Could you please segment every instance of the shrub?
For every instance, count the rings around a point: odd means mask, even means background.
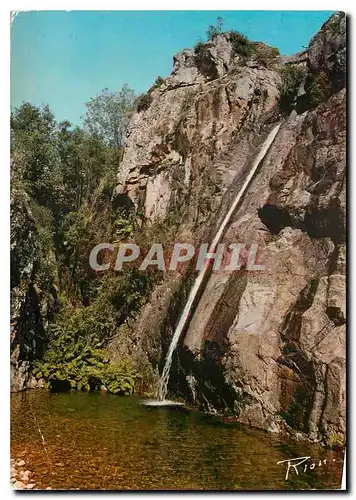
[[[297,96],[298,90],[305,77],[305,70],[291,65],[287,65],[282,70],[282,83],[280,92],[279,107],[282,112],[289,113],[292,109],[294,105]]]
[[[129,238],[134,234],[136,220],[132,217],[130,218],[122,217],[118,217],[114,220],[113,224],[113,228],[115,236],[120,240]]]
[[[276,59],[280,54],[278,48],[274,47],[270,47],[262,43],[254,42],[253,45],[253,51],[258,63],[266,67],[267,68],[271,66]]]
[[[135,384],[138,378],[141,378],[137,371],[133,368],[132,363],[128,360],[123,360],[123,361],[116,363],[107,364],[103,371],[102,378],[102,382],[109,392],[116,394],[128,395],[133,394],[135,388]]]
[[[204,51],[205,46],[206,44],[201,41],[198,41],[194,47],[194,51],[196,55],[197,55],[203,51]]]
[[[135,383],[139,375],[128,360],[123,360],[118,363],[112,364],[107,362],[105,351],[86,344],[84,337],[77,337],[75,332],[69,328],[54,324],[51,329],[51,335],[50,346],[43,359],[34,363],[33,373],[37,379],[44,378],[48,387],[52,390],[80,390],[91,391],[97,389],[104,384],[108,391],[117,394],[127,395],[134,393]]]
[[[317,75],[309,74],[306,79],[305,89],[308,97],[309,106],[314,107],[326,101],[330,96],[332,92],[332,85],[328,75],[324,70]]]
[[[327,442],[327,446],[333,448],[340,447],[338,448],[343,448],[345,445],[345,438],[342,434],[336,433],[330,433],[332,434],[328,435],[326,440]]]
[[[276,47],[272,47],[270,48],[271,50],[271,56],[275,58],[279,56],[280,54],[280,52],[278,48]]]
[[[45,354],[43,360],[35,361],[33,371],[36,378],[44,378],[48,386],[53,390],[66,390],[73,389],[89,391],[99,384],[101,371],[105,357],[104,352],[87,345],[84,338],[76,338],[75,332],[69,328],[65,328],[61,325],[52,325],[50,329],[50,347]]]
[[[146,92],[148,93],[142,94],[138,97],[136,107],[137,105],[137,112],[141,112],[147,110],[150,106],[153,100],[150,92]]]
[[[148,92],[139,96],[136,101],[136,108],[137,112],[141,112],[147,110],[150,106],[152,102],[153,99],[151,94],[153,90],[161,86],[165,81],[161,76],[157,76],[155,81],[154,83],[148,91]]]
[[[253,43],[249,41],[247,37],[241,33],[232,30],[229,34],[229,39],[232,44],[234,54],[241,56],[244,61],[253,55],[254,50]]]
[[[157,88],[161,86],[164,82],[165,81],[161,76],[157,76],[153,86],[152,88]]]

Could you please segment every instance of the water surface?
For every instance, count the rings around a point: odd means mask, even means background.
[[[334,489],[340,487],[343,457],[341,451],[328,451],[318,446],[276,437],[261,431],[249,429],[237,424],[225,422],[221,419],[193,411],[178,409],[154,408],[141,405],[139,397],[126,397],[97,393],[70,393],[52,394],[43,390],[12,394],[11,399],[11,457],[25,459],[27,467],[34,473],[33,479],[37,488],[68,489],[150,490],[180,490],[297,489]],[[276,462],[302,456],[312,456],[309,465],[316,464],[314,468],[300,466],[298,476],[291,470],[289,480],[285,480],[286,466]],[[38,426],[42,432],[45,443],[45,449]]]

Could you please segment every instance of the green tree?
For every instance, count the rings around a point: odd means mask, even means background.
[[[11,153],[17,157],[16,164],[21,166],[21,172],[14,172],[15,176],[21,177],[33,197],[39,204],[53,207],[58,204],[63,197],[64,192],[59,151],[57,147],[57,124],[48,106],[38,108],[28,103],[24,103],[21,107],[12,111],[10,120],[11,132]]]
[[[66,212],[72,210],[78,210],[84,202],[93,192],[98,185],[105,172],[117,168],[116,163],[113,162],[110,149],[100,138],[92,135],[77,127],[72,130],[69,129],[67,123],[60,124],[59,141],[58,147],[61,159],[61,167],[64,185],[66,186]]]
[[[85,127],[93,135],[100,138],[108,145],[115,148],[121,148],[123,144],[129,120],[134,110],[136,96],[133,90],[129,88],[127,84],[124,84],[121,90],[116,92],[111,92],[106,88],[97,96],[89,100],[86,104],[87,110],[83,118]]]

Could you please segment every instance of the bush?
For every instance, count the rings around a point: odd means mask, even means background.
[[[323,71],[316,75],[309,74],[306,79],[305,89],[308,97],[309,106],[313,108],[322,103],[326,101],[330,96],[332,92],[332,85],[330,81],[329,77],[325,71]]]
[[[134,393],[135,383],[139,375],[128,360],[123,360],[119,363],[111,364],[107,362],[105,351],[86,344],[84,337],[77,337],[74,331],[67,327],[57,325],[51,327],[51,335],[50,346],[43,359],[34,363],[33,373],[37,379],[44,378],[48,387],[53,391],[70,390],[80,390],[91,391],[99,388],[104,384],[108,391],[117,394],[127,395]]]
[[[94,348],[86,344],[84,338],[76,338],[75,332],[67,327],[65,328],[61,325],[52,325],[50,329],[50,347],[44,356],[43,360],[35,361],[33,372],[36,378],[44,378],[48,387],[54,390],[66,390],[73,389],[90,391],[99,384],[105,357],[103,351]]]
[[[331,433],[331,434],[327,436],[326,441],[327,442],[327,446],[333,448],[344,448],[346,443],[345,442],[345,436],[340,433]]]
[[[229,39],[232,44],[234,54],[241,56],[244,61],[253,55],[254,50],[253,43],[249,41],[247,37],[241,33],[232,30],[229,34]]]
[[[152,88],[157,88],[161,86],[164,82],[165,81],[161,76],[157,76],[153,86]]]
[[[253,51],[258,63],[262,65],[267,68],[271,66],[276,59],[280,54],[278,48],[274,47],[270,47],[262,43],[254,42],[253,45]]]
[[[141,378],[137,371],[133,367],[131,362],[127,360],[124,360],[118,363],[113,363],[106,365],[103,371],[102,378],[102,382],[109,392],[116,394],[129,395],[134,393],[135,385],[138,378]]]
[[[131,237],[134,233],[136,224],[136,219],[132,216],[124,217],[120,216],[114,219],[113,226],[114,235],[120,240],[126,239]]]
[[[199,41],[195,44],[194,49],[194,51],[196,55],[201,54],[199,53],[203,52],[206,44],[204,42],[200,41]]]
[[[155,81],[154,83],[148,91],[147,93],[142,94],[137,98],[136,103],[136,111],[140,113],[141,112],[147,110],[150,106],[153,100],[152,95],[152,91],[157,88],[161,86],[165,81],[161,76],[157,76]]]
[[[280,92],[279,107],[282,112],[288,113],[292,110],[296,100],[297,95],[299,88],[305,77],[305,70],[295,66],[289,65],[282,68],[282,83]]]
[[[137,100],[137,105],[136,103],[137,108],[136,108],[139,113],[148,109],[150,106],[153,100],[150,92],[147,92],[147,93],[140,95]]]

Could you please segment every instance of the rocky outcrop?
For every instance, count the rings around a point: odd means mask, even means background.
[[[223,194],[251,152],[251,143],[265,133],[268,128],[268,123],[276,113],[280,74],[257,63],[255,68],[250,68],[241,65],[239,56],[232,57],[232,45],[227,36],[220,35],[203,50],[214,70],[211,74],[199,63],[202,51],[186,50],[174,57],[174,70],[160,87],[150,92],[151,102],[148,108],[133,116],[127,135],[125,153],[118,177],[117,193],[127,195],[150,220],[166,216],[169,211],[179,213],[191,221],[191,227],[205,220],[219,205]]]
[[[346,65],[347,61],[346,56],[346,17],[344,13],[340,12],[333,15],[328,22],[323,25],[321,29],[313,38],[310,43],[308,50],[308,67],[313,74],[319,74],[321,71],[325,71],[331,80],[333,91],[336,92],[344,88],[346,81]]]
[[[342,442],[345,432],[345,235],[346,196],[345,175],[346,160],[345,16],[336,13],[312,40],[306,52],[288,60],[275,56],[272,63],[265,65],[254,55],[247,60],[236,55],[228,35],[220,35],[204,46],[183,51],[174,58],[173,72],[159,87],[151,90],[148,103],[131,121],[118,180],[117,195],[128,197],[150,222],[176,213],[180,219],[176,241],[210,241],[266,136],[275,123],[282,122],[280,130],[245,196],[235,212],[223,237],[225,243],[259,244],[259,258],[266,270],[252,272],[245,269],[231,274],[212,272],[196,305],[174,361],[170,389],[208,411],[228,412],[244,423],[272,431],[293,430],[307,434],[310,438],[335,444]],[[158,316],[150,315],[147,304],[132,329],[137,332],[137,345],[148,353],[153,352],[145,333],[154,331],[156,371],[183,306],[179,290],[185,279],[167,276],[165,286],[171,291],[153,303]],[[281,85],[280,65],[293,63],[307,68],[309,77],[326,73],[330,87],[322,103],[307,99],[286,118],[280,114],[278,102]],[[174,281],[177,292],[169,285]]]

